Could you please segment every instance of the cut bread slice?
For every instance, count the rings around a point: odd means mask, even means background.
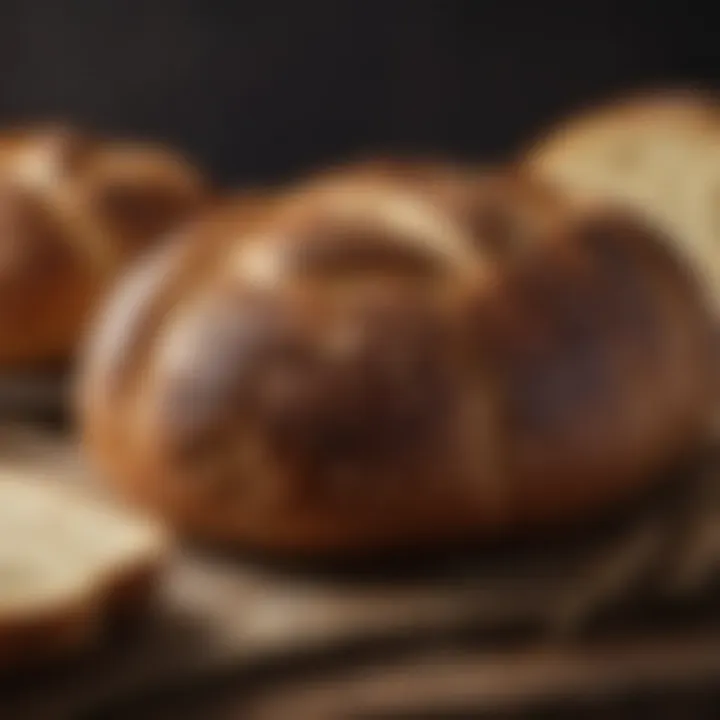
[[[720,313],[720,103],[717,96],[685,90],[667,90],[630,96],[581,112],[538,138],[523,159],[525,168],[579,197],[623,204],[641,213],[665,231],[688,260]]]
[[[11,669],[81,648],[96,640],[111,616],[136,609],[149,598],[159,576],[168,550],[167,536],[161,527],[134,514],[85,497],[79,491],[17,475],[0,473],[0,669]]]

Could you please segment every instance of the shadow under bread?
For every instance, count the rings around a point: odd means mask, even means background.
[[[608,540],[630,529],[644,517],[666,511],[675,514],[709,461],[705,456],[685,460],[665,475],[646,492],[618,507],[604,510],[591,519],[556,527],[530,531],[489,539],[472,539],[442,543],[414,544],[372,551],[312,553],[306,555],[267,550],[249,545],[230,547],[196,539],[185,540],[184,544],[193,551],[230,563],[237,563],[290,575],[300,575],[352,584],[374,582],[423,583],[430,579],[439,580],[474,576],[479,578],[498,577],[552,564],[553,557],[565,564],[607,544]]]

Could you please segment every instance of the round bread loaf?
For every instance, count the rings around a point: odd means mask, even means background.
[[[327,174],[269,203],[251,199],[197,222],[183,241],[161,248],[126,277],[97,318],[82,365],[80,395],[85,448],[101,470],[128,496],[158,512],[183,531],[206,538],[289,552],[363,551],[492,535],[585,519],[642,491],[659,473],[702,442],[711,407],[712,335],[702,293],[656,234],[634,218],[616,213],[575,209],[544,187],[517,177],[404,164],[403,172],[361,169]]]
[[[140,251],[198,210],[205,193],[200,176],[184,160],[166,149],[125,142],[94,139],[74,131],[58,127],[41,127],[8,132],[0,138],[0,368],[66,360],[74,353],[89,310],[113,277]]]
[[[651,221],[659,224],[690,259],[695,271],[711,292],[717,306],[720,310],[720,105],[716,97],[691,91],[657,91],[627,98],[578,114],[549,131],[534,144],[524,161],[529,170],[577,195],[619,202],[645,214]]]

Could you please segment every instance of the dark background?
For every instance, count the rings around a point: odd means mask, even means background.
[[[0,0],[0,120],[5,124],[26,119],[70,119],[100,130],[167,139],[183,147],[225,182],[272,180],[330,161],[376,150],[429,151],[487,159],[512,151],[538,127],[581,103],[629,88],[668,82],[693,81],[717,85],[720,79],[720,22],[712,19],[712,3],[648,2],[489,2],[481,0],[364,0],[214,2],[210,0]]]

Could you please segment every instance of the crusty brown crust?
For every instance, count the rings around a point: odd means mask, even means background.
[[[100,294],[129,260],[198,210],[206,195],[204,182],[184,160],[161,148],[100,140],[60,127],[40,127],[8,132],[0,138],[0,368],[66,359],[74,352],[88,314]]]
[[[137,267],[97,319],[82,371],[81,414],[86,449],[118,488],[192,534],[297,553],[372,549],[481,536],[585,518],[644,489],[658,472],[700,442],[710,410],[711,329],[700,291],[655,233],[631,216],[576,208],[551,191],[521,177],[410,167],[401,174],[362,169],[358,174],[338,172],[300,187],[248,224],[240,220],[198,224],[184,245],[178,244]],[[207,253],[204,264],[196,261],[199,246]]]

